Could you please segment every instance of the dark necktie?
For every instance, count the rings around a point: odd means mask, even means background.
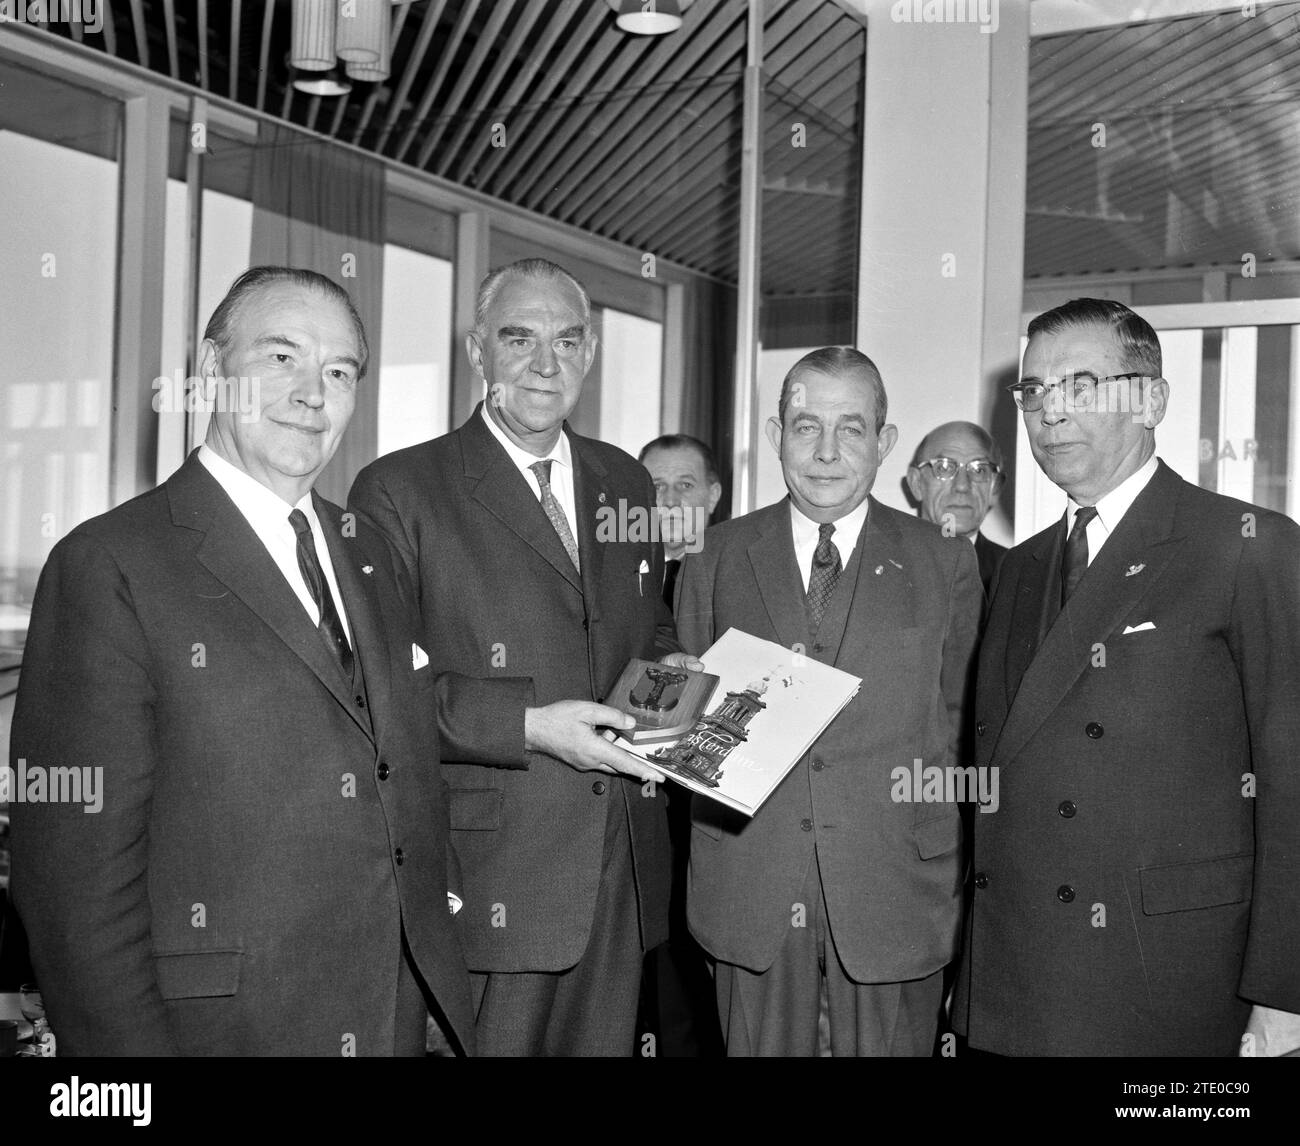
[[[1089,552],[1087,538],[1087,525],[1098,514],[1095,506],[1082,506],[1077,511],[1074,524],[1067,539],[1063,553],[1061,571],[1061,603],[1063,607],[1073,593],[1088,567]]]
[[[297,558],[300,571],[320,614],[318,630],[327,647],[339,664],[346,678],[351,680],[353,673],[353,654],[347,639],[328,584],[318,561],[310,525],[304,513],[295,507],[288,518],[297,536]]]
[[[813,556],[807,592],[807,605],[811,626],[814,632],[818,629],[826,607],[829,602],[842,569],[839,551],[831,539],[836,527],[832,523],[826,523],[819,526],[819,541]]]
[[[681,559],[666,559],[665,564],[665,573],[663,591],[663,599],[670,609],[673,607],[673,597],[676,583],[682,564]]]
[[[567,519],[551,488],[550,479],[551,458],[531,464],[530,468],[537,477],[541,494],[541,503],[576,570],[580,570],[578,549]]]

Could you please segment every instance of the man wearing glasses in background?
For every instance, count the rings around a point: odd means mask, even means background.
[[[1031,321],[1021,383],[1012,387],[1036,461],[1070,497],[1062,519],[1008,553],[1000,572],[980,653],[976,707],[977,765],[999,770],[1001,801],[996,814],[974,816],[974,896],[953,1020],[974,1049],[1009,1055],[1210,1056],[1286,1054],[1300,1048],[1300,774],[1294,749],[1300,735],[1300,528],[1288,517],[1191,486],[1155,457],[1155,433],[1171,396],[1155,331],[1129,308],[1111,301],[1079,298]]]
[[[906,481],[913,498],[918,502],[921,519],[941,526],[946,536],[962,536],[974,545],[985,595],[990,594],[994,577],[1007,551],[1005,547],[989,540],[980,533],[980,526],[995,502],[1004,482],[1002,450],[983,428],[971,422],[953,421],[934,428],[919,444],[908,469]]]

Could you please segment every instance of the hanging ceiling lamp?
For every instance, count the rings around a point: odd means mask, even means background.
[[[295,89],[314,95],[337,96],[352,90],[349,79],[365,82],[379,82],[387,79],[390,73],[391,8],[412,0],[293,0],[290,64],[300,72],[326,73],[322,75],[296,75],[293,81]]]
[[[676,31],[682,24],[682,13],[694,0],[606,0],[607,4],[617,13],[616,25],[622,30],[633,34],[658,35]]]

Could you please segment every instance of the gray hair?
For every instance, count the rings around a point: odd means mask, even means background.
[[[487,336],[487,315],[500,290],[507,280],[514,277],[559,281],[571,286],[580,297],[582,322],[587,333],[591,332],[591,304],[589,295],[579,280],[561,266],[545,258],[535,257],[525,259],[491,270],[481,282],[476,299],[475,314],[475,327],[480,336]]]

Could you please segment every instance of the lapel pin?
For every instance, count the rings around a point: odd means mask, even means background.
[[[604,491],[601,491],[598,495],[598,502],[603,505],[606,501],[606,495]]]
[[[889,559],[889,563],[901,571],[904,567],[899,563],[893,559]]]
[[[1128,569],[1125,574],[1126,577],[1130,577],[1139,573],[1145,568],[1145,563],[1140,563],[1142,564],[1131,565]]]
[[[883,574],[884,565],[881,565],[876,566],[874,571],[875,575],[879,575]]]
[[[370,575],[373,571],[373,565],[364,565],[362,569],[363,574]]]

